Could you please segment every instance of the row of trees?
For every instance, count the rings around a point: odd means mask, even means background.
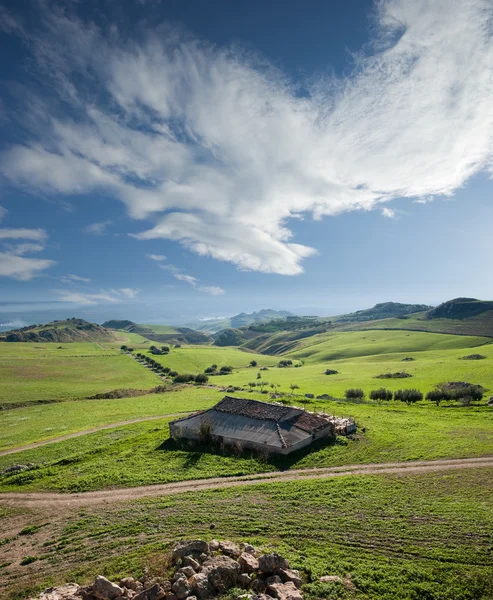
[[[216,375],[224,375],[232,373],[233,369],[231,366],[226,365],[222,366],[218,369],[218,364],[214,364],[209,367],[207,367],[204,371],[205,374]]]
[[[429,392],[424,396],[420,390],[414,388],[410,389],[401,389],[394,392],[384,388],[375,389],[370,391],[369,399],[377,402],[390,401],[401,401],[409,405],[422,400],[426,397],[426,400],[433,402],[438,406],[443,401],[457,400],[464,405],[468,405],[473,401],[479,401],[483,398],[484,390],[480,385],[471,384],[466,382],[448,382],[441,385]],[[350,388],[345,391],[345,398],[352,400],[365,400],[365,392],[360,388]]]

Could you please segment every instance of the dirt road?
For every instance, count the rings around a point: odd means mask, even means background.
[[[210,490],[265,483],[297,481],[358,475],[401,474],[418,474],[439,471],[486,467],[493,468],[493,457],[458,459],[358,465],[348,465],[336,467],[280,471],[246,476],[203,479],[139,487],[98,491],[73,494],[48,493],[8,493],[0,494],[0,504],[46,510],[57,513],[74,510],[80,507],[98,504],[107,504],[150,497],[158,497],[192,491]]]
[[[181,412],[183,413],[164,414],[157,416],[151,416],[104,425],[89,429],[80,431],[49,439],[5,450],[0,451],[0,456],[3,456],[18,453],[27,450],[33,449],[50,444],[59,442],[97,432],[104,430],[137,423],[154,420],[169,418],[181,417],[190,413],[188,412]]]

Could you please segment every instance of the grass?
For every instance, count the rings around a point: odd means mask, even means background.
[[[4,403],[8,404],[46,400],[74,398],[83,398],[98,392],[102,392],[118,388],[150,389],[160,383],[159,377],[143,367],[126,355],[82,356],[77,355],[67,356],[58,355],[37,358],[1,357],[0,362],[0,379],[2,383],[0,391],[0,404]]]
[[[145,565],[159,575],[160,556],[178,539],[229,539],[249,542],[268,551],[276,550],[289,558],[292,567],[301,570],[305,578],[304,592],[309,600],[317,598],[353,600],[487,600],[493,596],[493,469],[472,469],[467,471],[418,475],[345,477],[340,479],[257,485],[230,489],[187,493],[112,507],[84,509],[43,528],[46,543],[36,546],[36,534],[28,539],[34,545],[24,551],[38,557],[39,561],[27,568],[13,563],[4,570],[3,598],[24,598],[34,591],[57,581],[74,581],[87,584],[99,572],[114,580],[131,575],[139,577]],[[354,589],[346,590],[338,583],[320,584],[317,579],[325,574],[346,577],[349,572]],[[0,550],[8,557],[9,547]]]
[[[38,468],[17,474],[3,476],[0,480],[0,490],[58,490],[68,492],[143,485],[209,477],[249,474],[287,468],[302,468],[429,459],[475,457],[493,454],[493,411],[487,407],[438,407],[430,405],[408,407],[394,403],[388,406],[329,402],[323,405],[330,412],[340,415],[353,415],[357,420],[361,432],[353,439],[341,438],[336,444],[268,462],[256,457],[224,456],[201,450],[181,450],[169,439],[168,420],[158,420],[111,429],[0,458],[0,471],[13,464],[34,463]]]

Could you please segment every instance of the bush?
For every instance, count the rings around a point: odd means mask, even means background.
[[[393,392],[384,388],[379,388],[379,389],[371,391],[369,396],[371,400],[378,401],[376,402],[387,401],[391,401],[393,397]]]
[[[364,399],[365,395],[363,390],[359,388],[353,388],[345,390],[345,398],[348,399]]]
[[[196,383],[201,385],[207,383],[208,381],[208,376],[204,374],[197,374],[195,377],[195,381]]]
[[[450,399],[450,394],[443,390],[439,389],[436,389],[431,391],[426,394],[426,400],[433,402],[434,402],[438,407],[441,401]]]
[[[480,360],[488,358],[484,355],[478,354],[469,354],[471,355],[467,355],[461,358],[461,360]]]
[[[171,371],[167,374],[171,377],[176,377],[178,374],[178,372],[176,371]]]
[[[173,378],[174,383],[188,383],[195,380],[195,376],[191,374],[178,374]]]
[[[423,394],[419,390],[412,388],[414,389],[409,389],[399,390],[394,393],[394,399],[404,402],[408,405],[412,404],[423,399]]]
[[[121,351],[125,351],[127,350],[127,346],[126,345],[122,345],[120,349]]]
[[[404,371],[398,371],[400,372],[391,373],[387,373],[376,376],[375,378],[382,379],[399,379],[412,377],[413,375]]]
[[[340,373],[336,370],[330,369],[326,369],[325,371],[325,375],[330,375],[337,374]]]
[[[232,373],[233,370],[231,366],[222,366],[220,369],[220,374],[223,374]]]
[[[282,360],[277,364],[278,368],[284,368],[292,366],[293,364],[292,360]]]
[[[450,399],[456,400],[460,400],[463,398],[470,398],[475,401],[480,401],[483,397],[484,393],[484,389],[481,385],[473,384],[466,382],[448,382],[440,385],[439,389],[448,394]]]
[[[204,373],[209,374],[215,373],[217,367],[211,366],[209,367],[207,367],[204,371]]]
[[[256,360],[252,360],[251,362],[250,360],[250,366],[252,367],[256,367],[258,363],[257,362]]]

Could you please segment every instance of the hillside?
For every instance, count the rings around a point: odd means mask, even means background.
[[[335,317],[333,320],[339,323],[348,322],[358,322],[384,319],[391,318],[398,318],[410,314],[431,310],[434,307],[420,304],[405,304],[393,302],[378,303],[374,307]]]
[[[176,327],[165,325],[143,324],[138,324],[128,320],[110,320],[103,323],[103,327],[111,328],[117,330],[140,335],[148,339],[159,343],[182,344],[208,344],[213,340],[205,333],[184,327]]]
[[[56,320],[46,324],[38,325],[31,325],[18,329],[9,331],[0,337],[0,341],[7,342],[56,342],[60,343],[75,342],[107,342],[112,341],[116,338],[114,332],[105,327],[76,318],[72,318],[65,320]]]
[[[201,321],[197,320],[186,324],[187,326],[200,331],[206,332],[211,334],[216,333],[225,329],[235,329],[258,323],[265,323],[273,320],[282,319],[294,315],[291,312],[282,310],[278,311],[273,309],[263,309],[257,312],[247,313],[241,313],[231,317]]]

